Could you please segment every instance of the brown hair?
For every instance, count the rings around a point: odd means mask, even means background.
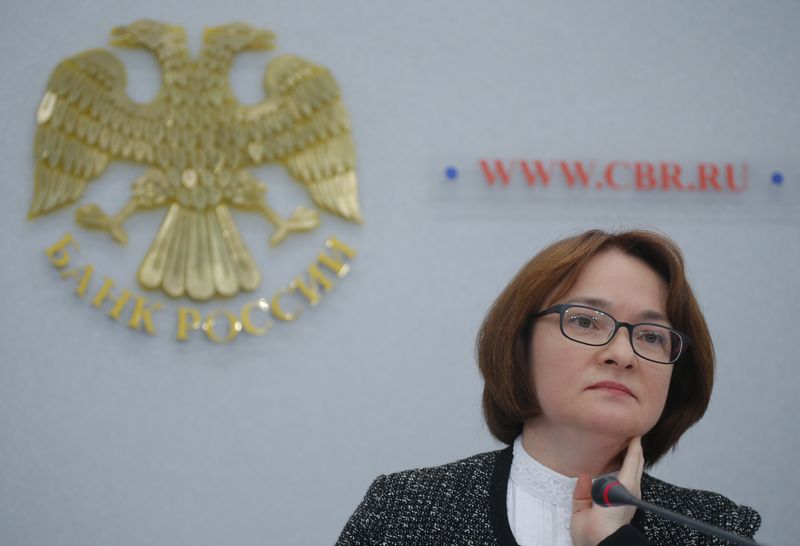
[[[685,276],[683,257],[677,245],[665,235],[639,230],[612,234],[597,230],[591,230],[579,235],[558,241],[541,251],[523,267],[500,294],[488,312],[478,334],[476,347],[479,369],[484,379],[483,406],[485,419],[492,435],[506,444],[511,444],[526,420],[541,414],[529,373],[531,315],[566,294],[574,284],[588,261],[602,251],[614,248],[644,261],[665,280],[668,286],[667,316],[674,328],[688,335],[692,341],[674,367],[664,410],[658,422],[642,439],[645,463],[649,467],[675,445],[683,433],[703,416],[710,400],[714,373],[714,350],[705,320]]]

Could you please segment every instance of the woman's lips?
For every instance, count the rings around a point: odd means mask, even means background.
[[[610,381],[601,381],[590,386],[587,390],[603,390],[612,394],[625,396],[625,395],[636,398],[632,391],[622,384]]]

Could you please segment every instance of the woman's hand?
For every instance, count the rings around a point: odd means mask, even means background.
[[[631,522],[636,509],[631,506],[624,506],[608,508],[594,505],[591,496],[591,477],[587,474],[580,474],[573,495],[573,510],[570,526],[571,537],[574,546],[595,546],[623,526]],[[634,437],[630,442],[621,468],[616,478],[635,496],[640,498],[640,486],[644,463],[640,437]]]

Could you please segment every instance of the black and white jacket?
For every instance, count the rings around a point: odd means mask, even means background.
[[[511,447],[503,450],[481,454],[443,466],[408,471],[377,477],[340,535],[337,546],[404,545],[480,545],[517,546],[508,523],[506,504],[506,494],[513,453]],[[643,500],[709,523],[741,535],[752,537],[760,525],[760,516],[751,508],[738,505],[716,493],[677,487],[644,474],[641,485]],[[705,535],[652,514],[637,511],[631,525],[626,525],[602,542],[602,546],[620,545],[719,546],[729,543]]]

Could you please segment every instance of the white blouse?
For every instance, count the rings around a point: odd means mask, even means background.
[[[512,463],[507,491],[507,508],[509,524],[516,541],[521,546],[572,546],[569,527],[572,510],[572,496],[577,479],[564,476],[544,466],[528,454],[523,447],[520,434],[514,442]]]

